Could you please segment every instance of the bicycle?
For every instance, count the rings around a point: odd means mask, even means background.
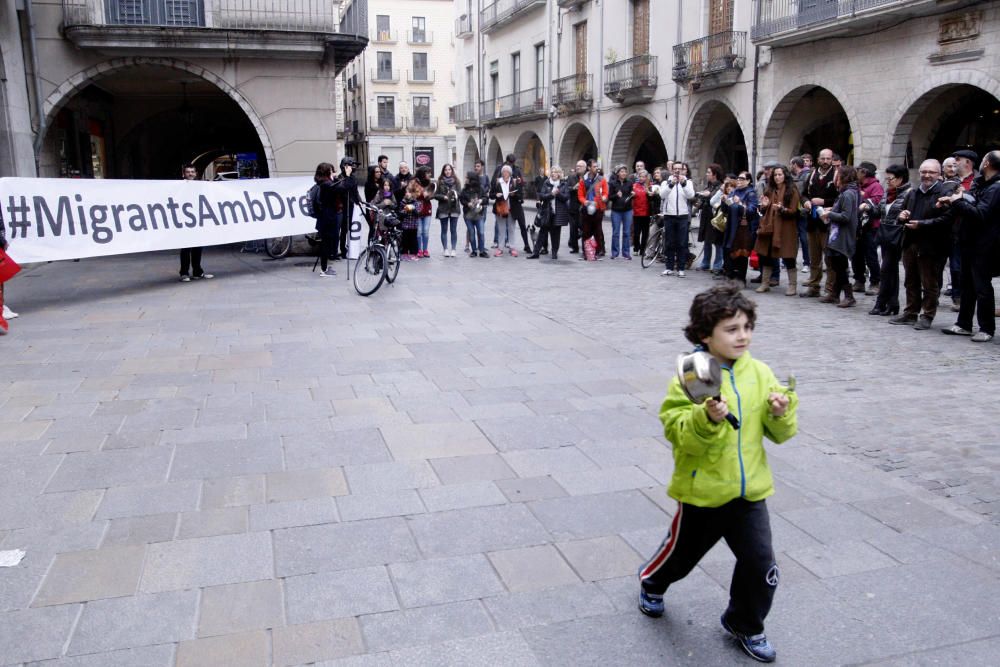
[[[393,213],[381,210],[369,204],[360,203],[362,210],[375,215],[375,223],[370,232],[366,247],[360,254],[356,261],[353,280],[356,291],[362,296],[369,296],[378,290],[384,282],[393,283],[397,277],[400,263],[399,245],[402,234],[399,221]]]
[[[268,238],[263,240],[264,250],[267,255],[273,259],[283,259],[289,254],[293,244],[293,236],[281,236],[279,237]],[[319,233],[303,235],[311,248],[318,248],[320,244]]]
[[[650,233],[645,250],[642,255],[641,260],[641,265],[643,269],[648,268],[654,264],[666,262],[663,253],[663,244],[664,226],[661,220],[666,216],[663,214],[654,214],[651,218],[651,222],[654,226]],[[694,254],[689,251],[685,269],[690,269],[699,255]],[[688,249],[692,246],[689,236],[697,230],[689,227],[689,232]]]

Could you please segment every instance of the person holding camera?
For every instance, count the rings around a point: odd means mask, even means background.
[[[661,185],[660,192],[664,217],[664,254],[667,264],[661,275],[666,276],[675,275],[684,278],[688,256],[688,237],[690,222],[690,203],[695,197],[693,182],[685,175],[687,165],[677,162],[673,164],[671,173]]]

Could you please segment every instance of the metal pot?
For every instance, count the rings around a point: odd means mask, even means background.
[[[681,387],[687,397],[695,404],[701,404],[710,398],[720,400],[722,381],[722,373],[721,366],[716,358],[706,352],[698,351],[684,355],[679,355],[677,359],[677,376]],[[738,418],[730,412],[726,417],[727,421],[737,430],[740,426]]]
[[[586,208],[587,214],[593,216],[596,212],[597,208],[596,203],[592,201],[587,201]]]

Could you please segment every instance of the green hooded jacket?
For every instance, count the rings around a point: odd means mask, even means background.
[[[702,507],[717,507],[739,497],[752,501],[762,500],[774,493],[773,481],[763,444],[763,436],[776,443],[785,442],[796,433],[798,396],[789,392],[790,403],[783,417],[771,416],[768,397],[771,392],[787,392],[767,365],[753,359],[747,351],[730,368],[723,366],[723,384],[721,394],[726,400],[730,410],[739,418],[741,429],[733,429],[728,422],[714,423],[708,417],[705,405],[696,405],[686,397],[676,376],[671,382],[659,415],[664,427],[665,437],[673,444],[674,472],[667,492],[669,496],[681,502]]]

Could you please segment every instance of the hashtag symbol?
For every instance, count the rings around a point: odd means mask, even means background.
[[[17,197],[13,195],[9,196],[7,209],[9,222],[11,229],[11,238],[26,238],[28,229],[30,225],[28,217],[30,211],[26,197],[21,196],[19,205],[16,203]],[[20,236],[17,232],[20,231]]]

